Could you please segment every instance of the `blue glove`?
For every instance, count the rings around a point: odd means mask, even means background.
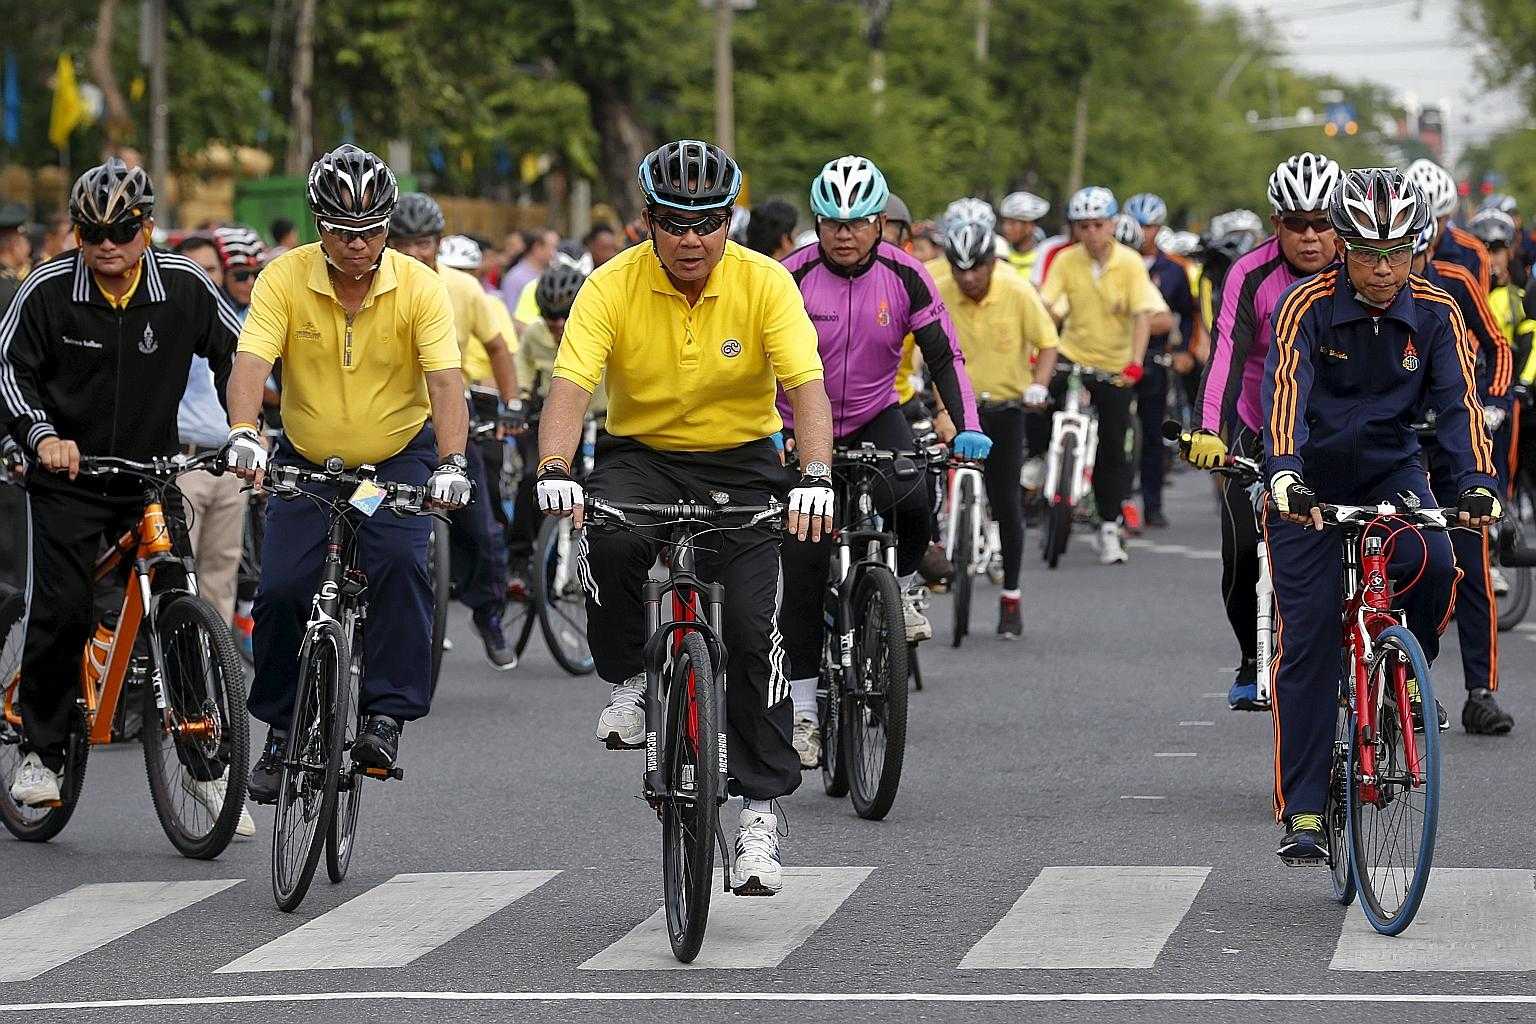
[[[974,460],[981,460],[987,457],[992,447],[992,440],[986,435],[978,431],[968,430],[959,433],[952,442],[952,450],[955,456],[963,459]]]

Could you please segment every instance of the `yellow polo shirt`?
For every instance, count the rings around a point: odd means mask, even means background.
[[[965,367],[978,400],[1007,401],[1021,398],[1033,379],[1031,362],[1040,350],[1057,347],[1058,337],[1054,322],[1034,287],[1019,275],[994,273],[989,291],[979,303],[965,296],[952,276],[939,283],[939,291],[952,318],[965,359]]]
[[[268,264],[257,279],[238,348],[270,363],[283,359],[281,411],[286,435],[302,456],[316,463],[337,455],[350,467],[381,462],[403,450],[431,414],[424,373],[461,367],[449,295],[440,275],[415,259],[386,248],[365,300],[350,324],[335,294],[319,242],[295,247]]]
[[[771,435],[783,426],[775,404],[778,385],[788,390],[822,377],[817,335],[790,272],[770,258],[728,241],[720,263],[711,272],[699,301],[692,307],[669,279],[651,245],[632,246],[596,270],[577,293],[555,361],[553,375],[594,393],[605,374],[609,399],[607,431],[665,451],[718,451]]]
[[[1052,263],[1040,290],[1047,307],[1066,319],[1059,338],[1061,355],[1080,365],[1110,373],[1119,373],[1131,361],[1133,317],[1140,313],[1153,313],[1167,309],[1138,252],[1116,242],[1103,268],[1097,273],[1085,247],[1081,243],[1068,246]]]
[[[443,278],[453,310],[457,339],[463,357],[462,366],[467,382],[474,383],[494,381],[489,356],[484,344],[486,339],[499,335],[514,354],[517,350],[517,338],[503,303],[485,292],[478,279],[464,271],[439,264],[438,271]]]

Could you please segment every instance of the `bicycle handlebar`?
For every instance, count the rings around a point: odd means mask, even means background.
[[[711,523],[738,516],[748,519],[741,526],[748,527],[760,524],[783,514],[784,506],[775,498],[766,505],[718,506],[689,503],[667,504],[614,502],[590,496],[586,497],[584,517],[588,522],[610,519],[625,525],[633,525],[627,516],[631,514],[650,516],[675,522],[692,522]]]
[[[278,497],[289,498],[305,495],[329,502],[333,505],[344,504],[350,497],[328,498],[305,489],[302,484],[320,484],[342,488],[368,483],[378,487],[383,493],[383,506],[398,516],[423,515],[443,518],[440,512],[427,507],[427,487],[400,482],[376,479],[372,466],[360,467],[359,471],[345,472],[338,465],[332,468],[331,464],[340,460],[327,460],[327,468],[312,470],[293,465],[272,465],[267,468],[264,486]]]
[[[1342,528],[1363,528],[1378,518],[1387,517],[1405,521],[1419,528],[1443,531],[1454,527],[1461,510],[1454,508],[1407,508],[1384,502],[1379,504],[1361,506],[1320,503],[1324,525]]]
[[[213,450],[197,456],[188,456],[181,454],[169,456],[158,456],[146,461],[142,461],[110,456],[83,456],[78,463],[81,475],[103,476],[112,475],[127,475],[159,481],[172,479],[185,473],[200,470],[221,474],[224,468],[219,462],[219,450]]]

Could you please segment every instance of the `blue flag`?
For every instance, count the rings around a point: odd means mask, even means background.
[[[14,146],[19,144],[21,135],[21,104],[17,61],[14,52],[8,49],[5,54],[4,65],[3,96],[3,138],[7,145]]]

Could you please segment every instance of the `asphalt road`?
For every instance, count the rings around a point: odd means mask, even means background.
[[[995,591],[981,587],[972,638],[951,650],[948,599],[934,600],[935,639],[922,649],[927,689],[913,696],[907,762],[899,798],[888,821],[869,823],[823,793],[817,772],[787,801],[786,892],[770,901],[717,894],[700,967],[675,969],[664,936],[646,928],[660,905],[658,824],[637,795],[640,755],[603,749],[590,735],[605,687],[561,674],[536,640],[516,672],[492,673],[460,612],[433,716],[405,732],[406,782],[369,785],[359,852],[343,885],[319,880],[297,914],[278,913],[269,893],[270,810],[257,809],[261,835],[208,864],[177,857],[155,823],[137,746],[94,751],[84,802],[64,835],[42,847],[0,840],[0,1017],[17,1021],[726,1021],[785,1015],[808,1020],[1227,1021],[1346,1015],[1357,1020],[1498,1021],[1536,1016],[1536,863],[1529,732],[1536,724],[1529,669],[1536,631],[1504,634],[1505,702],[1519,723],[1511,738],[1445,734],[1446,778],[1434,877],[1419,921],[1396,941],[1370,934],[1359,909],[1332,904],[1324,871],[1285,868],[1274,855],[1269,717],[1228,712],[1223,699],[1236,653],[1218,602],[1217,525],[1205,481],[1183,472],[1170,495],[1175,525],[1135,545],[1129,566],[1100,568],[1087,544],[1076,541],[1057,572],[1026,561],[1024,641],[993,640]],[[1436,674],[1454,719],[1460,708],[1460,661],[1450,639]]]

